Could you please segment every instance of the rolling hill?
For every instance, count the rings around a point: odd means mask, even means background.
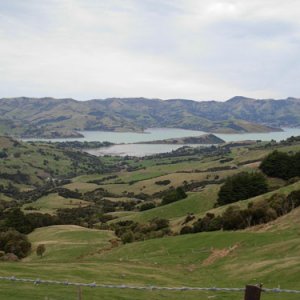
[[[40,228],[31,233],[29,237],[35,248],[38,244],[46,244],[46,251],[43,258],[38,258],[34,252],[29,257],[18,263],[1,263],[1,276],[10,276],[58,280],[62,281],[66,279],[70,281],[89,283],[95,281],[99,284],[159,285],[172,287],[176,286],[223,287],[242,287],[246,284],[262,282],[266,288],[280,287],[290,289],[299,289],[299,220],[300,212],[299,208],[289,214],[278,219],[273,223],[267,226],[253,228],[249,231],[221,232],[210,232],[169,237],[124,245],[114,248],[110,247],[110,240],[115,238],[112,232],[92,230],[75,226],[55,226]],[[141,291],[126,289],[102,289],[86,287],[82,289],[83,299],[171,299],[208,299],[212,298],[237,300],[243,297],[242,292],[197,292],[185,291],[181,292],[167,291]],[[74,287],[63,285],[35,285],[31,283],[2,282],[1,281],[1,294],[7,299],[32,299],[33,293],[37,299],[52,298],[50,299],[75,299],[77,291]],[[298,294],[284,294],[264,293],[261,299],[266,300],[276,299],[297,300]]]
[[[9,205],[16,205],[26,211],[31,207],[35,213],[49,213],[55,215],[58,209],[73,209],[70,223],[66,222],[34,229],[28,236],[33,248],[27,257],[17,262],[0,261],[0,276],[13,276],[25,278],[104,284],[175,287],[179,286],[202,287],[243,287],[247,284],[263,283],[266,288],[300,289],[299,224],[300,208],[295,208],[291,212],[270,221],[242,230],[225,230],[177,235],[184,223],[190,225],[208,212],[218,214],[229,206],[214,208],[219,188],[226,177],[239,172],[257,170],[260,161],[269,153],[276,149],[288,153],[299,151],[299,138],[277,143],[258,142],[248,145],[224,145],[215,148],[215,152],[188,152],[183,156],[159,156],[139,158],[104,158],[110,163],[123,166],[105,174],[102,169],[86,172],[96,162],[88,154],[80,153],[76,158],[66,155],[66,151],[75,153],[69,149],[58,149],[53,145],[18,142],[4,136],[0,141],[5,155],[0,159],[2,171],[11,175],[17,163],[33,182],[39,179],[35,171],[52,172],[48,164],[44,165],[44,159],[63,177],[68,176],[74,160],[78,160],[78,175],[58,188],[33,199],[13,201],[5,200],[1,202],[4,217]],[[243,298],[242,292],[193,291],[143,290],[82,287],[83,299],[199,299],[217,299],[238,300]],[[8,281],[0,281],[0,295],[6,299],[41,299],[75,299],[79,290],[66,284],[55,285]],[[118,221],[138,221],[140,228],[147,228],[147,222],[155,218],[164,218],[169,221],[172,233],[161,236],[146,237],[123,245],[117,230],[112,230]],[[249,202],[258,202],[274,194],[287,195],[292,191],[299,190],[299,177],[291,181],[268,177],[270,192],[234,203],[241,207],[247,207]],[[159,205],[160,197],[172,187],[184,186],[187,191],[187,198],[165,205]],[[85,208],[101,208],[103,203],[117,204],[107,211],[96,210],[89,223],[77,211],[84,212]],[[262,300],[298,300],[298,294],[274,294],[264,293]],[[156,208],[140,211],[139,206],[145,202],[156,203]],[[36,255],[36,247],[42,243],[47,248],[42,258]],[[66,196],[82,192],[81,199],[71,197],[65,198],[59,194],[62,190]],[[12,179],[19,180],[20,173],[16,173]],[[119,219],[102,219],[111,215]],[[187,215],[193,215],[194,219],[186,220]],[[80,217],[80,225],[73,222]],[[42,185],[44,181],[40,179],[38,183]],[[13,185],[18,183],[9,179]]]
[[[77,101],[73,99],[33,98],[21,97],[17,98],[0,98],[0,133],[25,137],[73,137],[80,136],[79,130],[133,131],[142,131],[146,128],[155,127],[164,127],[190,129],[211,132],[223,132],[227,133],[242,132],[261,132],[272,131],[281,126],[291,127],[300,125],[300,100],[295,98],[289,98],[282,100],[258,100],[242,97],[235,97],[225,102],[209,101],[200,102],[189,100],[174,99],[168,100],[137,98],[112,98],[101,100]]]

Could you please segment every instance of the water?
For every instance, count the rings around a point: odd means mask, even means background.
[[[127,155],[134,156],[142,156],[160,153],[169,152],[183,146],[184,145],[174,145],[162,144],[158,145],[144,144],[129,144],[132,143],[145,142],[149,141],[192,136],[198,136],[206,133],[204,132],[198,131],[168,128],[153,128],[147,129],[144,133],[122,132],[87,131],[80,132],[84,135],[84,138],[56,139],[44,139],[44,141],[76,141],[74,140],[83,141],[99,141],[101,142],[106,141],[121,144],[105,148],[88,150],[88,153],[96,155],[119,155],[123,156]],[[282,132],[256,133],[230,134],[214,134],[226,142],[248,140],[260,140],[267,141],[274,140],[279,141],[287,138],[291,136],[300,136],[300,128],[284,128]],[[43,139],[23,139],[25,140],[38,141]]]
[[[146,130],[142,133],[128,132],[117,132],[95,131],[81,131],[80,133],[84,135],[84,138],[71,138],[41,139],[22,139],[25,141],[50,141],[54,142],[71,141],[98,141],[102,142],[106,141],[118,144],[125,143],[132,143],[145,142],[173,138],[177,138],[191,136],[198,136],[206,133],[202,131],[187,130],[172,128],[152,128]]]
[[[272,139],[276,141],[280,141],[288,138],[292,136],[299,136],[300,134],[300,128],[283,128],[284,131],[280,132],[259,133],[251,133],[231,134],[214,134],[217,136],[227,142],[235,141],[248,140],[254,140],[271,141]]]
[[[124,156],[133,156],[140,157],[148,155],[154,155],[154,154],[170,152],[179,148],[183,146],[184,145],[164,144],[123,144],[119,145],[115,145],[110,147],[95,149],[90,149],[85,151],[92,155],[101,156],[107,155]],[[199,146],[197,145],[185,145],[188,146]],[[200,146],[204,146],[206,145],[202,145]]]

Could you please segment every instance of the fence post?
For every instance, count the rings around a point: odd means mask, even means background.
[[[78,286],[78,291],[77,289],[78,295],[78,300],[82,300],[82,290],[81,286]]]
[[[260,300],[261,293],[261,289],[262,285],[257,286],[255,285],[246,285],[245,291],[245,295],[244,300]]]

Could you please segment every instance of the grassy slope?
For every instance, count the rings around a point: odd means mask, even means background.
[[[184,285],[193,286],[241,287],[248,283],[264,282],[265,287],[275,287],[300,289],[300,260],[299,256],[300,244],[299,230],[300,208],[292,213],[274,222],[271,228],[262,228],[250,231],[222,232],[216,232],[170,237],[125,245],[111,250],[102,250],[109,246],[108,240],[113,237],[112,233],[86,229],[75,226],[60,226],[38,229],[29,236],[36,247],[40,243],[46,244],[47,250],[43,259],[37,258],[34,253],[22,262],[18,263],[1,263],[1,276],[11,275],[35,278],[54,279],[87,282],[123,284],[180,286]],[[83,294],[86,299],[150,299],[208,299],[208,297],[237,300],[242,298],[241,293],[218,293],[141,291],[83,288]],[[35,286],[31,284],[22,283],[18,284],[1,282],[0,290],[5,299],[18,299],[22,294],[22,299],[32,299],[32,294],[37,299],[43,299],[47,296],[52,299],[74,299],[76,295],[76,289],[72,287]],[[296,295],[263,294],[263,300],[279,299],[294,300],[298,299]],[[225,250],[236,246],[227,256],[221,257]],[[276,232],[271,230],[276,226]]]
[[[139,213],[135,213],[127,217],[121,219],[128,219],[133,220],[139,222],[146,222],[156,217],[160,218],[173,219],[187,215],[189,213],[195,213],[193,214],[203,213],[208,210],[212,208],[214,203],[214,199],[216,199],[218,190],[218,185],[212,185],[207,187],[201,192],[189,192],[188,197],[184,199],[167,205],[161,206],[145,211]]]
[[[198,217],[202,217],[208,211],[217,215],[222,213],[230,206],[235,205],[244,208],[251,202],[258,201],[269,198],[275,193],[288,194],[292,191],[300,189],[300,181],[296,182],[297,183],[282,187],[274,191],[266,193],[262,195],[245,200],[243,200],[216,208],[212,208],[216,202],[220,185],[210,185],[200,192],[189,192],[187,198],[164,206],[160,206],[146,211],[138,212],[129,212],[125,214],[118,214],[120,218],[112,220],[111,222],[117,222],[121,220],[131,220],[142,223],[150,220],[156,217],[161,218],[165,218],[169,220],[173,231],[179,232],[183,225],[184,220],[188,213],[193,213],[197,217],[185,225],[192,225]]]
[[[58,262],[62,263],[79,259],[83,256],[88,256],[92,252],[110,245],[109,240],[110,239],[114,238],[114,234],[109,231],[103,231],[88,229],[74,225],[56,225],[58,226],[53,226],[36,229],[33,233],[30,234],[30,239],[33,244],[33,249],[34,251],[38,244],[44,244],[46,247],[46,251],[44,257],[42,258],[43,262]],[[24,260],[27,262],[41,262],[41,260],[33,251],[31,255]]]
[[[56,193],[55,193],[39,198],[38,200],[31,203],[24,204],[22,207],[25,213],[34,212],[44,213],[55,214],[57,210],[57,209],[64,208],[76,208],[90,205],[91,203],[83,200],[70,198],[65,198],[61,196],[60,196]],[[26,210],[27,207],[32,207],[37,210]]]
[[[45,243],[47,250],[45,257],[39,260],[34,253],[22,262],[16,263],[1,263],[0,276],[6,275],[87,282],[147,285],[187,286],[199,286],[240,287],[247,283],[263,282],[266,287],[276,287],[300,289],[300,260],[299,256],[300,244],[300,208],[270,224],[244,231],[202,233],[190,235],[169,237],[130,244],[110,250],[108,240],[114,237],[112,233],[98,231],[72,226],[42,228],[29,235],[35,247],[40,243]],[[242,294],[228,293],[172,292],[117,290],[102,290],[83,288],[84,299],[177,299],[206,299],[210,297],[235,300],[242,299]],[[129,218],[140,219],[151,218],[156,215],[169,218],[176,222],[188,212],[194,212],[200,215],[210,208],[218,187],[208,186],[202,193],[190,193],[188,198],[166,206],[140,213],[136,213]],[[0,291],[5,299],[32,299],[32,294],[37,299],[76,299],[76,288],[64,286],[35,286],[31,284],[17,284],[0,282]],[[204,160],[200,162],[186,162],[161,166],[155,166],[148,161],[148,174],[163,171],[175,177],[178,170],[192,170],[198,168],[204,169],[220,165],[217,161]],[[261,150],[249,151],[244,149],[236,150],[233,164],[262,157],[271,150]],[[292,300],[298,299],[298,295],[272,295],[263,295],[263,300],[279,299]],[[130,185],[120,185],[124,190],[137,184],[151,183],[158,179],[149,179]],[[281,192],[289,192],[294,188],[299,188],[300,182],[283,188]],[[125,174],[127,183],[131,180],[130,176],[137,178],[138,174],[133,172],[129,175]],[[232,246],[237,247],[225,257],[220,257]],[[246,206],[248,200],[239,203]],[[111,184],[112,189],[119,186]],[[248,164],[245,168],[253,168]],[[268,196],[267,194],[255,199]],[[214,262],[213,257],[217,258]]]
[[[0,160],[0,167],[1,173],[16,174],[18,171],[29,176],[29,183],[21,185],[15,184],[20,188],[26,189],[32,187],[32,185],[38,185],[45,183],[49,177],[60,178],[65,178],[71,175],[68,175],[75,172],[82,173],[87,172],[91,166],[97,162],[101,162],[83,154],[78,154],[80,160],[76,158],[77,167],[75,171],[74,166],[75,159],[69,156],[66,151],[54,147],[53,145],[39,144],[34,145],[27,143],[20,142],[14,146],[12,139],[5,137],[0,137],[0,150],[5,149],[9,157]],[[7,185],[9,181],[1,178],[1,183]],[[104,162],[104,157],[100,160]]]
[[[230,204],[221,206],[217,208],[210,210],[209,212],[217,214],[221,213],[230,206],[234,205],[238,206],[242,208],[246,208],[249,203],[252,202],[260,201],[271,197],[272,195],[277,193],[287,195],[293,191],[295,190],[299,190],[300,188],[300,181],[297,182],[286,186],[285,186],[273,191],[245,200],[243,200]]]

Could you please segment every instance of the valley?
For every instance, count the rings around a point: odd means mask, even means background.
[[[176,0],[112,0],[62,0],[24,1],[0,0],[0,222],[0,300],[289,300],[300,300],[300,105],[299,64],[300,1]]]
[[[256,206],[275,197],[289,197],[290,193],[300,191],[300,182],[298,178],[290,180],[266,176],[268,192],[226,205],[216,206],[220,190],[227,178],[236,174],[257,172],[261,161],[275,150],[291,155],[300,151],[300,142],[297,137],[280,142],[235,142],[206,147],[184,147],[170,153],[162,153],[146,157],[114,156],[96,157],[66,146],[35,142],[20,142],[7,137],[1,137],[1,182],[0,207],[2,212],[0,224],[4,225],[9,210],[17,208],[32,227],[27,232],[32,249],[28,256],[17,262],[1,261],[1,276],[8,276],[117,284],[172,286],[242,287],[248,283],[263,282],[265,287],[277,287],[299,289],[300,276],[298,251],[299,239],[299,207],[283,215],[246,228],[197,232],[197,224],[208,216],[221,216],[233,205],[241,210]],[[242,295],[236,292],[204,292],[186,291],[179,293],[168,291],[146,291],[103,289],[83,288],[82,294],[89,299],[100,297],[104,299],[139,299],[178,298],[193,299],[216,297],[223,299],[241,299]],[[38,298],[65,299],[75,299],[77,290],[73,287],[63,286],[59,287],[22,283],[12,289],[15,283],[1,282],[0,291],[8,299],[15,299],[21,295],[25,299],[31,299],[33,292]],[[182,189],[186,195],[182,198],[166,204],[162,202],[178,189]],[[45,245],[46,250],[43,257],[38,257],[34,251],[39,244]],[[263,299],[281,299],[275,294],[264,294]],[[296,295],[283,295],[289,300],[297,299]],[[183,234],[188,228],[194,228],[195,233]],[[39,218],[45,226],[35,225]],[[285,277],[279,276],[284,271]]]

